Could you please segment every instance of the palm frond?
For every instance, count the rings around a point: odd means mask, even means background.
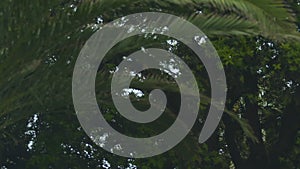
[[[219,0],[200,0],[204,3],[209,3],[213,7],[222,11],[223,12],[233,12],[241,16],[250,21],[258,28],[257,33],[275,39],[283,39],[289,37],[295,37],[299,36],[299,32],[297,32],[295,21],[293,14],[290,10],[284,3],[283,1],[279,0],[263,0],[265,1],[257,0],[231,0],[227,1]]]
[[[256,35],[258,34],[257,29],[253,23],[240,17],[234,16],[220,16],[213,14],[212,15],[204,16],[198,15],[194,15],[187,19],[197,26],[206,34],[209,36],[222,35]]]

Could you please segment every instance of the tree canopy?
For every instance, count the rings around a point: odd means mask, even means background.
[[[55,0],[48,1],[30,0],[1,0],[0,5],[0,123],[0,168],[75,168],[140,168],[145,169],[162,168],[167,169],[171,168],[238,169],[296,169],[300,167],[300,42],[299,24],[300,1],[296,0],[138,0]],[[96,93],[98,104],[108,122],[116,129],[129,136],[146,137],[162,132],[174,122],[180,101],[178,87],[174,84],[174,80],[166,74],[153,70],[143,72],[143,82],[137,76],[131,84],[131,88],[141,90],[146,95],[138,98],[131,94],[132,103],[139,109],[143,110],[149,107],[147,93],[156,88],[162,88],[168,97],[167,111],[155,122],[143,125],[134,124],[122,117],[115,108],[110,95],[110,81],[117,66],[127,55],[142,48],[157,47],[171,51],[182,58],[195,74],[201,96],[201,102],[198,119],[189,135],[173,149],[161,155],[143,159],[130,159],[117,156],[102,150],[85,134],[77,119],[72,100],[72,75],[75,63],[81,49],[90,36],[105,24],[115,19],[134,13],[147,11],[170,13],[184,18],[197,26],[205,33],[216,49],[222,61],[226,74],[228,90],[225,110],[221,122],[211,138],[203,144],[198,144],[198,137],[205,120],[210,103],[210,85],[207,73],[202,63],[187,46],[173,38],[159,35],[135,36],[127,39],[112,48],[99,67],[96,82]]]

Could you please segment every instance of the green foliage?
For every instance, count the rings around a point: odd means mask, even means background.
[[[0,123],[0,167],[19,168],[101,168],[104,159],[110,162],[111,168],[124,167],[135,164],[140,168],[197,168],[214,169],[234,167],[244,169],[248,167],[255,168],[268,165],[264,168],[295,168],[299,166],[299,114],[299,93],[300,53],[299,34],[296,27],[296,19],[299,19],[299,8],[292,2],[284,3],[280,0],[150,0],[53,0],[49,1],[27,0],[20,1],[2,0],[0,4]],[[171,50],[182,58],[195,72],[201,94],[201,101],[199,120],[185,140],[169,152],[156,157],[134,160],[114,156],[97,147],[85,134],[77,120],[73,106],[71,92],[71,83],[73,67],[81,47],[90,36],[105,23],[128,14],[146,11],[159,11],[174,14],[185,18],[199,27],[213,42],[223,62],[227,76],[228,94],[224,118],[217,131],[207,143],[200,145],[196,142],[210,103],[210,87],[207,74],[200,61],[195,59],[193,52],[180,43]],[[105,111],[104,115],[111,125],[129,135],[155,134],[171,125],[176,117],[175,111],[178,100],[178,87],[171,78],[153,71],[145,72],[146,80],[142,83],[135,79],[131,85],[147,93],[154,88],[162,88],[170,97],[170,105],[160,120],[148,125],[133,125],[117,113],[111,101],[109,81],[111,73],[123,57],[142,47],[160,47],[166,49],[172,47],[165,42],[170,38],[160,36],[155,40],[153,35],[148,37],[134,37],[115,46],[107,56],[97,76],[96,90],[99,105]],[[132,96],[133,103],[143,110],[149,105],[146,97],[137,100]],[[32,149],[28,149],[29,141],[33,141]],[[37,114],[38,120],[33,123],[32,119]],[[253,113],[258,118],[252,118]],[[28,127],[29,123],[34,126]]]

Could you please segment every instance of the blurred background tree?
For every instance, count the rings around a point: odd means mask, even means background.
[[[144,169],[163,168],[189,168],[218,169],[222,168],[253,169],[298,169],[300,165],[300,86],[300,48],[298,27],[299,23],[300,2],[296,0],[166,0],[54,0],[50,1],[28,0],[1,0],[0,5],[0,127],[0,168],[73,168],[140,168]],[[228,96],[222,121],[212,137],[205,144],[198,144],[197,139],[205,118],[209,103],[210,86],[206,71],[201,63],[187,47],[180,43],[171,43],[174,39],[162,36],[134,37],[124,41],[113,48],[100,66],[96,86],[98,103],[106,118],[113,127],[128,135],[143,136],[159,133],[171,125],[178,106],[178,89],[172,85],[173,80],[155,71],[144,72],[145,81],[140,84],[137,77],[130,87],[139,89],[146,93],[152,89],[163,86],[169,100],[166,112],[159,120],[149,125],[135,125],[120,116],[113,106],[109,93],[110,87],[108,82],[117,66],[123,57],[143,47],[158,47],[170,50],[184,59],[194,72],[204,101],[200,107],[199,118],[190,134],[174,149],[161,155],[145,159],[127,159],[110,154],[95,145],[85,134],[77,120],[72,101],[71,88],[72,73],[75,62],[80,50],[89,37],[104,24],[123,16],[134,13],[147,11],[164,12],[183,17],[199,27],[209,38],[217,50],[224,65],[228,84]],[[143,110],[148,107],[147,97],[143,97],[138,100],[133,95],[132,102]]]

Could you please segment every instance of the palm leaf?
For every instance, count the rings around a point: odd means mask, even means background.
[[[289,8],[285,5],[283,1],[279,0],[263,0],[265,1],[257,0],[231,0],[227,1],[221,0],[200,0],[204,2],[211,4],[213,8],[219,9],[223,12],[232,11],[248,20],[252,21],[254,25],[259,29],[257,33],[274,39],[280,39],[288,37],[295,37],[300,36],[296,28],[295,19],[292,13]]]

